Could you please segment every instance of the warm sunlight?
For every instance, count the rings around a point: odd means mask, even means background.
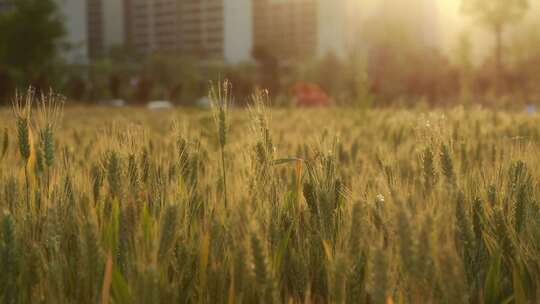
[[[0,304],[39,303],[163,304],[168,303],[353,304],[540,303],[540,25],[540,0],[0,0]]]

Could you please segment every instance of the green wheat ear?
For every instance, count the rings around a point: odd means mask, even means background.
[[[177,205],[169,205],[165,210],[164,216],[162,220],[161,233],[158,252],[158,256],[159,260],[163,261],[167,260],[176,243],[179,230],[180,221],[179,216],[179,209]]]
[[[140,186],[140,180],[139,175],[138,168],[134,154],[130,154],[128,157],[128,176],[132,193],[134,197],[136,196],[139,190]]]
[[[429,147],[427,147],[424,152],[422,157],[423,163],[423,168],[424,186],[426,193],[430,193],[432,191],[433,187],[436,183],[437,179],[435,168],[434,159],[434,155],[432,149]]]
[[[120,156],[117,152],[111,151],[107,156],[106,162],[107,174],[107,179],[109,186],[110,193],[116,198],[120,197],[121,190],[122,176],[122,170],[121,165],[122,167]]]
[[[449,147],[445,144],[444,143],[441,147],[441,165],[443,173],[449,186],[456,186],[456,177],[455,175],[453,161],[450,154]]]
[[[55,153],[54,140],[54,135],[52,127],[46,127],[45,129],[41,130],[40,134],[41,144],[44,156],[45,161],[45,165],[49,168],[53,166],[55,158],[54,153]]]
[[[31,153],[30,125],[30,119],[32,103],[34,99],[34,90],[31,88],[29,88],[26,94],[22,95],[16,94],[13,104],[13,111],[16,121],[18,139],[19,149],[22,159],[27,163]]]
[[[37,107],[38,111],[37,119],[39,128],[40,142],[40,147],[42,151],[45,165],[49,168],[53,166],[55,159],[55,129],[61,119],[63,113],[64,97],[55,94],[51,91],[48,95],[42,95]]]
[[[218,132],[219,144],[222,149],[226,146],[228,137],[229,123],[229,119],[228,114],[231,101],[231,85],[229,81],[225,80],[223,83],[219,83],[216,87],[212,86],[210,89],[209,97],[211,101],[211,104],[215,121],[217,125]]]
[[[221,177],[223,189],[223,195],[224,207],[228,208],[227,176],[226,171],[225,154],[225,150],[227,142],[229,124],[228,123],[228,113],[231,100],[231,84],[226,80],[222,83],[218,84],[217,88],[211,87],[209,95],[211,102],[212,110],[214,115],[214,119],[217,125],[217,131],[218,135],[221,159],[221,167],[222,175]]]
[[[147,184],[149,179],[150,173],[150,155],[147,148],[144,148],[143,151],[140,165],[142,170],[142,177],[141,175],[142,181],[146,184]]]
[[[100,167],[97,163],[94,163],[91,168],[90,171],[91,178],[92,184],[92,188],[94,200],[95,204],[99,200],[101,188],[103,183],[103,176],[102,171]]]
[[[37,150],[35,154],[36,160],[35,167],[35,171],[37,175],[41,174],[42,173],[44,169],[44,165],[43,156],[40,150]]]
[[[219,125],[219,132],[220,146],[224,148],[227,143],[227,138],[228,128],[227,119],[226,108],[224,107],[220,107],[219,112],[219,119],[218,117]]]
[[[17,122],[18,137],[19,143],[19,150],[21,155],[23,159],[27,162],[30,156],[30,147],[29,128],[29,124],[28,119],[24,118],[19,118]]]

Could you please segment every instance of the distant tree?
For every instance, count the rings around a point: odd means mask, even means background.
[[[459,76],[459,84],[461,91],[461,97],[462,101],[466,102],[470,101],[472,92],[472,80],[473,72],[472,43],[468,32],[462,32],[459,36],[456,47],[454,51],[455,55],[455,60],[458,68]]]
[[[0,65],[0,105],[7,104],[9,98],[12,93],[14,86],[12,78],[6,69]]]
[[[319,64],[320,80],[320,85],[330,94],[335,98],[338,94],[343,93],[344,79],[344,73],[345,67],[334,52],[328,52]]]
[[[519,28],[519,30],[511,37],[508,60],[512,62],[513,76],[516,80],[516,91],[527,99],[534,99],[540,102],[540,88],[537,83],[540,83],[540,20],[537,20]]]
[[[503,46],[503,34],[507,27],[513,23],[520,21],[525,15],[529,7],[529,0],[463,0],[462,5],[462,9],[464,13],[474,18],[483,26],[494,35],[495,45],[495,55],[497,74],[500,79],[502,72]]]
[[[8,68],[18,81],[20,83],[32,82],[43,77],[45,68],[56,60],[61,40],[65,33],[63,23],[57,6],[55,0],[14,0],[12,8],[0,14],[0,64]]]
[[[280,89],[279,60],[271,51],[264,47],[260,46],[256,46],[252,51],[252,55],[259,67],[259,71],[261,75],[261,81],[260,85],[266,89],[270,90],[271,94],[276,94]]]

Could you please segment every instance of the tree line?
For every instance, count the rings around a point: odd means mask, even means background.
[[[445,55],[440,49],[418,43],[417,33],[407,30],[393,17],[376,15],[365,21],[358,39],[359,47],[344,60],[331,54],[321,59],[307,59],[301,62],[288,61],[273,54],[271,49],[253,49],[254,62],[233,66],[221,64],[211,65],[199,64],[198,59],[173,53],[163,53],[141,56],[130,52],[128,48],[114,48],[105,56],[96,59],[84,66],[69,65],[62,61],[62,53],[71,46],[65,43],[66,31],[55,0],[13,0],[13,8],[0,13],[0,102],[9,100],[15,89],[31,85],[45,89],[52,87],[63,92],[73,99],[91,101],[109,98],[119,98],[134,102],[166,98],[179,103],[191,103],[204,94],[207,81],[217,76],[230,78],[235,85],[237,96],[248,96],[255,87],[268,88],[277,99],[288,96],[290,86],[298,80],[313,81],[322,87],[339,103],[354,103],[369,104],[375,100],[380,104],[391,104],[397,101],[416,102],[421,98],[431,103],[448,103],[457,101],[486,101],[493,97],[516,96],[524,102],[529,102],[540,95],[536,82],[540,80],[540,71],[535,67],[540,66],[540,34],[533,25],[526,26],[520,23],[529,10],[529,0],[470,0],[462,2],[462,13],[493,38],[493,51],[482,62],[473,62],[472,53],[476,41],[466,34],[461,35],[451,56]],[[518,34],[505,35],[511,29]]]

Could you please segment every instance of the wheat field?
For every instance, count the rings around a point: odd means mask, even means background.
[[[255,93],[249,110],[230,107],[230,91],[218,87],[212,94],[213,110],[178,109],[154,113],[141,108],[122,109],[63,107],[58,96],[19,95],[13,109],[0,109],[0,303],[538,303],[540,299],[540,157],[540,115],[460,107],[442,110],[354,109],[269,109],[265,93]]]

